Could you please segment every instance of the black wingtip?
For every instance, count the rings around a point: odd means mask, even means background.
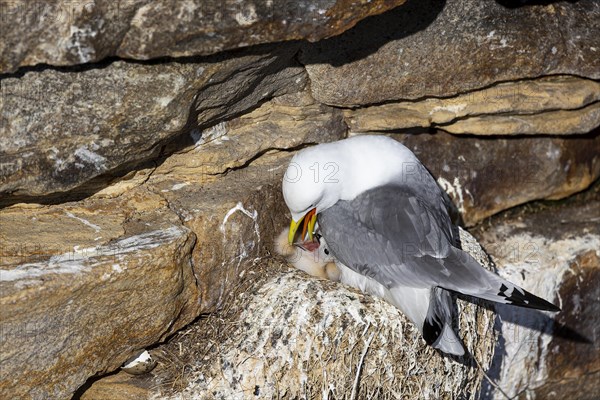
[[[507,304],[528,308],[556,312],[562,311],[559,307],[523,289],[514,288],[511,294],[507,295],[506,293],[508,289],[503,283],[498,294],[498,295],[506,298]]]
[[[435,320],[429,321],[426,318],[423,325],[423,337],[428,345],[433,345],[439,337],[443,330],[443,326],[440,322]]]
[[[561,311],[561,309],[552,303],[529,292],[523,290],[524,294],[522,296],[523,298],[518,305],[529,308],[537,309],[540,310],[556,312]],[[520,296],[521,294],[516,289],[513,293],[513,295]]]

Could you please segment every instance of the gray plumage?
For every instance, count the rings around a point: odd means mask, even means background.
[[[303,218],[312,219],[316,213],[320,230],[340,270],[340,281],[387,300],[405,313],[421,332],[427,343],[447,353],[462,355],[464,350],[452,328],[453,302],[452,291],[493,301],[538,309],[557,311],[557,307],[482,268],[476,260],[461,250],[458,231],[449,214],[451,203],[448,197],[413,153],[399,142],[384,136],[359,136],[302,150],[293,157],[282,183],[283,196],[292,216],[289,240],[290,244]],[[314,173],[320,166],[331,173],[325,177]]]
[[[369,276],[388,287],[400,286],[423,287],[439,286],[445,289],[498,302],[513,304],[518,299],[509,299],[514,287],[522,293],[528,293],[517,286],[486,270],[470,255],[453,245],[455,240],[449,215],[429,206],[425,200],[415,195],[410,188],[397,185],[388,185],[369,190],[350,201],[340,201],[320,214],[319,226],[334,256],[347,266],[364,275]],[[550,303],[536,296],[538,302],[524,301],[520,306],[553,310],[558,308]],[[508,286],[504,294],[499,294],[502,285]]]
[[[463,354],[456,347],[452,350],[436,342],[444,330],[450,341],[459,341],[451,330],[453,302],[448,290],[492,301],[540,309],[557,311],[557,307],[486,270],[470,255],[454,245],[457,241],[449,215],[443,208],[430,204],[409,187],[400,185],[386,185],[366,191],[350,201],[340,201],[318,215],[319,226],[333,256],[346,267],[381,284],[388,291],[382,296],[406,313],[420,328],[427,342],[451,354]],[[410,308],[420,307],[423,297],[410,291],[419,288],[431,290],[427,315]],[[411,306],[410,296],[418,297]]]

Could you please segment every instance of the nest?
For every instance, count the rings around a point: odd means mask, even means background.
[[[487,369],[492,359],[496,337],[493,327],[494,318],[490,311],[473,303],[458,300],[458,331],[468,351],[464,357],[457,358],[449,357],[426,345],[417,329],[395,307],[381,300],[334,282],[316,279],[296,270],[290,269],[278,259],[263,260],[232,295],[222,311],[201,319],[174,337],[157,351],[156,357],[162,362],[156,372],[155,380],[159,386],[160,398],[231,399],[259,398],[388,399],[421,398],[444,399],[476,398],[484,375],[478,364]],[[471,236],[462,232],[463,248],[487,266],[487,257]]]

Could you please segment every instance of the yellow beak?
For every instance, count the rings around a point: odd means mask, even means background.
[[[304,240],[307,232],[309,240],[313,240],[313,233],[314,227],[316,223],[316,208],[314,208],[308,212],[301,218],[297,221],[291,220],[290,227],[288,237],[288,241],[291,246],[294,242],[294,239],[299,227],[302,222],[301,240]]]

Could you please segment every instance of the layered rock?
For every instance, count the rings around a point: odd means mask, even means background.
[[[536,79],[502,83],[483,89],[448,98],[426,98],[425,100],[397,102],[345,111],[346,120],[351,132],[386,131],[408,130],[419,128],[438,128],[454,134],[499,135],[543,134],[568,134],[587,133],[600,125],[600,82],[569,76],[552,76]]]
[[[480,89],[496,83],[557,74],[567,74],[594,79],[600,79],[600,36],[596,34],[600,29],[600,6],[595,0],[588,0],[509,8],[493,0],[443,1],[412,2],[382,15],[365,20],[345,34],[303,48],[301,62],[305,64],[310,78],[313,96],[323,103],[345,107],[353,107],[402,100],[412,100],[430,97],[445,97]]]
[[[2,16],[0,23],[3,39],[0,45],[0,73],[15,71],[19,67],[39,64],[62,65],[73,65],[98,61],[111,56],[133,59],[148,59],[168,56],[173,57],[207,55],[231,49],[253,45],[297,39],[317,40],[338,34],[352,27],[358,21],[370,15],[378,14],[403,3],[405,0],[380,0],[368,2],[345,1],[299,1],[293,2],[278,0],[266,2],[238,1],[162,1],[132,0],[115,2],[106,0],[91,2],[66,0],[56,1],[19,1],[1,0]]]
[[[190,314],[182,315],[198,295],[191,263],[191,250],[195,242],[195,234],[180,225],[177,216],[166,208],[166,201],[144,189],[135,193],[115,199],[91,199],[78,204],[70,204],[53,207],[16,207],[4,210],[0,215],[2,250],[2,263],[0,271],[0,317],[2,334],[0,338],[0,365],[3,375],[0,390],[2,397],[31,398],[67,398],[90,376],[114,370],[136,350],[162,339],[191,321]]]
[[[95,382],[76,398],[82,400],[105,400],[109,395],[111,400],[137,400],[148,399],[152,392],[152,387],[153,383],[148,380],[143,376],[139,377],[134,377],[124,372],[119,373],[105,377]]]
[[[537,294],[552,300],[563,310],[555,315],[498,305],[497,309],[503,324],[493,367],[488,373],[511,398],[571,398],[594,399],[600,389],[598,361],[600,357],[597,278],[600,270],[600,234],[598,230],[600,215],[600,198],[597,191],[584,196],[581,202],[539,209],[534,213],[515,213],[492,221],[474,232],[491,256],[501,275]],[[506,398],[502,394],[489,387],[487,398]]]
[[[454,199],[468,226],[502,210],[536,199],[558,199],[584,189],[600,175],[599,96],[599,5],[590,0],[513,8],[491,1],[410,3],[382,16],[372,17],[344,35],[315,44],[293,42],[260,46],[209,56],[221,50],[290,39],[316,40],[342,32],[365,16],[379,13],[404,1],[369,2],[223,3],[129,1],[123,2],[0,2],[2,10],[0,173],[0,279],[0,397],[67,398],[90,377],[112,371],[139,349],[155,344],[204,313],[215,313],[232,306],[237,313],[218,338],[227,351],[210,353],[213,364],[202,358],[190,359],[186,371],[198,383],[182,386],[178,392],[199,395],[210,389],[229,397],[232,387],[265,396],[278,394],[277,380],[288,383],[289,393],[375,394],[382,388],[439,397],[474,396],[483,376],[468,361],[464,366],[441,358],[425,347],[416,331],[391,307],[340,287],[265,266],[272,240],[288,219],[279,186],[290,154],[304,146],[343,138],[349,125],[351,132],[441,130],[466,135],[460,138],[442,132],[400,137],[420,157]],[[490,250],[506,276],[548,299],[559,290],[565,312],[554,323],[541,315],[501,309],[502,316],[556,336],[519,331],[509,323],[497,326],[505,333],[490,373],[505,388],[530,388],[528,395],[569,397],[598,391],[585,377],[595,377],[597,354],[555,327],[560,323],[575,326],[586,338],[599,336],[587,321],[595,322],[594,287],[583,283],[596,276],[598,238],[593,226],[566,215],[539,213],[541,220],[512,220],[481,235],[487,246],[497,242],[502,248]],[[487,368],[494,340],[489,313],[461,303],[466,345]],[[119,374],[112,379],[135,396],[170,396],[150,389],[171,384],[160,375],[147,386],[149,376],[132,381]],[[207,324],[196,324],[194,342],[174,341],[166,347],[204,343]],[[515,247],[540,258],[516,262],[501,251]],[[545,220],[566,220],[554,236],[538,230]],[[597,219],[597,199],[577,211]],[[476,138],[471,135],[532,135],[526,138]],[[578,354],[577,362],[563,356],[562,349]],[[537,134],[571,134],[570,138],[551,138]],[[306,70],[295,60],[300,46]],[[503,351],[523,363],[510,364]],[[114,397],[104,389],[97,398]],[[318,101],[301,90],[307,86]]]
[[[600,176],[600,136],[597,132],[581,137],[513,137],[489,139],[472,136],[459,137],[441,132],[433,134],[425,133],[414,135],[406,134],[394,136],[413,151],[431,172],[441,186],[452,198],[466,225],[471,226],[484,219],[503,210],[534,200],[543,199],[561,199],[585,189]]]
[[[286,151],[322,140],[335,140],[344,133],[341,112],[316,104],[308,95],[299,93],[267,103],[240,119],[225,122],[205,131],[193,131],[189,138],[194,144],[163,160],[159,166],[137,171],[85,200],[49,206],[18,204],[0,211],[2,250],[2,264],[0,268],[2,328],[3,336],[0,345],[0,367],[12,377],[3,381],[0,391],[3,395],[36,398],[67,398],[89,377],[116,369],[137,350],[156,343],[194,319],[201,313],[217,310],[242,277],[264,256],[266,245],[285,223],[286,215],[279,185],[290,154]]]
[[[127,168],[143,160],[158,156],[167,139],[180,135],[185,126],[188,131],[196,127],[206,127],[245,111],[274,96],[300,90],[305,85],[305,73],[291,59],[297,50],[293,45],[283,49],[272,49],[261,54],[252,52],[231,57],[218,57],[182,63],[176,62],[153,64],[145,64],[116,61],[103,68],[85,70],[77,73],[54,70],[27,73],[21,77],[3,79],[0,103],[2,111],[0,195],[11,195],[16,200],[68,191],[81,186],[98,176]]]
[[[241,274],[264,254],[264,248],[285,224],[287,213],[281,194],[280,183],[290,156],[287,151],[312,143],[340,139],[345,129],[340,112],[327,106],[318,105],[305,93],[280,97],[239,118],[220,124],[196,136],[193,132],[191,138],[198,141],[194,145],[169,157],[156,170],[146,184],[168,201],[171,208],[180,215],[185,225],[198,234],[199,243],[211,244],[197,247],[192,255],[202,296],[200,312],[216,311],[222,299],[236,284]]]

